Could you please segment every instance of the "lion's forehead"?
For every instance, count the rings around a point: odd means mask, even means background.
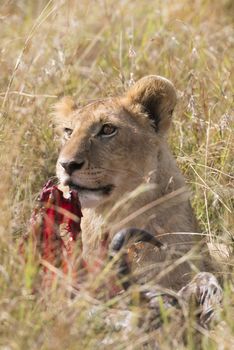
[[[104,99],[92,101],[85,105],[79,108],[77,112],[82,114],[85,113],[97,114],[100,113],[106,113],[106,112],[120,109],[122,105],[119,99],[117,98],[108,98]]]
[[[90,129],[91,126],[105,123],[117,123],[121,124],[125,123],[128,113],[121,104],[107,103],[102,102],[98,104],[90,105],[84,107],[77,110],[74,115],[73,122],[75,128]]]

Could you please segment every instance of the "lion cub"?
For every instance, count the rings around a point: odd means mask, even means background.
[[[160,240],[167,248],[163,250],[158,249],[146,243],[136,245],[132,257],[132,265],[137,277],[141,283],[152,282],[177,291],[191,280],[197,269],[205,269],[206,259],[204,253],[199,255],[199,251],[205,247],[199,235],[196,221],[189,200],[189,194],[186,188],[184,179],[176,164],[167,144],[166,134],[171,124],[173,111],[177,101],[175,88],[170,81],[162,77],[152,75],[141,79],[122,96],[97,100],[82,107],[76,107],[70,98],[65,98],[55,106],[55,117],[62,136],[63,145],[57,163],[57,176],[62,184],[78,191],[84,217],[82,221],[82,235],[84,258],[91,263],[96,257],[103,234],[108,232],[111,238],[122,228],[135,227],[148,231]]]

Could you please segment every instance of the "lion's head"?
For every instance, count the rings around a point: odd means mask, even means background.
[[[157,155],[160,143],[164,142],[164,135],[170,125],[172,113],[176,103],[176,92],[171,82],[164,78],[157,76],[148,76],[141,79],[123,96],[103,99],[92,102],[83,107],[76,107],[70,98],[65,98],[55,105],[55,117],[59,128],[62,134],[63,145],[57,163],[57,174],[62,184],[67,185],[78,190],[82,207],[92,208],[110,200],[115,200],[122,194],[133,190],[148,176],[153,176],[157,165]]]

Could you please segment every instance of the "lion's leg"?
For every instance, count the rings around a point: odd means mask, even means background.
[[[191,282],[181,289],[178,293],[182,300],[189,304],[194,303],[198,308],[198,316],[199,322],[203,327],[207,327],[214,315],[215,311],[221,304],[223,293],[222,289],[218,282],[216,278],[213,274],[206,272],[200,272],[195,276]]]
[[[131,275],[131,268],[128,259],[128,255],[125,249],[129,242],[134,243],[142,242],[146,242],[160,249],[165,249],[164,243],[162,243],[155,237],[149,232],[142,229],[134,228],[124,228],[116,233],[110,243],[109,248],[109,259],[113,259],[122,249],[122,255],[119,256],[118,266],[117,270],[117,274],[121,281],[124,290],[128,289],[133,282]]]
[[[194,306],[196,314],[199,322],[203,327],[207,327],[212,319],[216,309],[220,306],[222,299],[223,291],[216,278],[212,273],[206,272],[200,272],[193,278],[191,282],[186,285],[177,293],[177,297],[172,298],[170,297],[170,303],[174,304],[177,298],[189,306]],[[114,237],[110,245],[109,256],[112,259],[132,238],[134,242],[148,242],[162,249],[164,248],[163,244],[152,235],[146,231],[133,228],[127,228],[117,233]],[[125,290],[134,282],[131,278],[131,269],[128,263],[126,251],[120,259],[117,273],[122,282],[123,287]],[[155,295],[148,290],[143,292],[143,299],[148,300],[150,306],[154,305],[154,301],[158,299],[157,293]],[[124,276],[126,280],[122,280]]]

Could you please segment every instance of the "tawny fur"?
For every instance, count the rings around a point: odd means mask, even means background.
[[[160,251],[146,244],[137,246],[133,256],[133,268],[141,282],[152,281],[177,290],[190,280],[197,268],[204,268],[204,255],[197,255],[203,244],[198,245],[202,238],[197,233],[198,229],[189,200],[189,193],[185,186],[185,181],[168,147],[166,139],[166,133],[171,123],[172,113],[176,103],[176,93],[172,83],[162,77],[154,76],[148,76],[138,81],[124,96],[95,101],[81,108],[74,109],[74,104],[69,100],[64,100],[57,105],[55,113],[57,125],[60,129],[69,128],[73,133],[65,138],[57,165],[57,175],[62,183],[66,184],[68,177],[61,166],[61,162],[72,160],[79,162],[85,161],[84,165],[80,170],[76,170],[70,177],[72,181],[84,187],[95,188],[112,184],[114,188],[111,194],[102,198],[93,208],[83,208],[82,233],[84,256],[91,264],[96,257],[102,236],[107,231],[111,236],[124,227],[135,227],[145,229],[158,237],[162,242],[167,244],[167,251]],[[111,124],[117,127],[117,134],[110,138],[100,138],[98,133],[103,124]],[[155,201],[154,208],[142,211],[141,215],[133,215],[139,210]],[[190,254],[191,249],[195,250]]]

